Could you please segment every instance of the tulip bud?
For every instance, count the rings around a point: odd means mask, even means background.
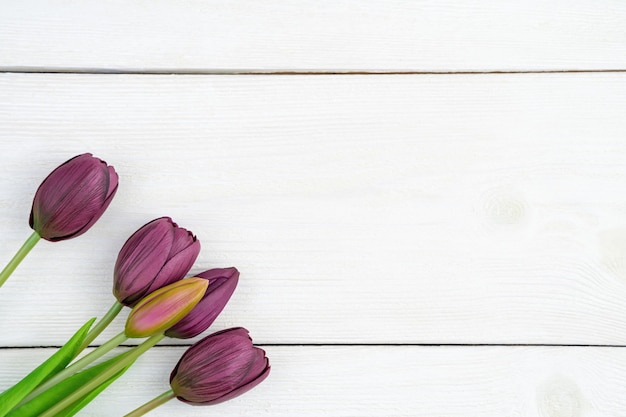
[[[126,337],[139,338],[155,335],[163,332],[177,322],[192,310],[202,298],[208,286],[208,281],[201,278],[189,278],[172,283],[153,292],[139,302],[130,313],[127,319],[125,330]]]
[[[46,177],[39,187],[34,198],[29,220],[30,227],[34,230],[44,239],[50,241],[59,241],[76,237],[86,232],[102,215],[110,203],[118,188],[118,176],[112,166],[107,166],[106,162],[94,157],[89,152],[75,157],[62,164]]]
[[[188,314],[172,327],[165,332],[165,336],[184,339],[194,337],[205,331],[215,320],[224,308],[232,295],[238,283],[239,273],[235,267],[220,269],[220,268],[208,270],[195,276],[208,280],[209,285],[202,300]]]
[[[233,398],[248,391],[263,381],[269,375],[270,365],[263,349],[254,347],[246,329],[242,328],[232,328],[209,335],[193,345],[185,352],[172,372],[170,379],[170,383],[172,390],[179,400],[196,405],[210,405],[219,403]]]
[[[192,233],[185,229],[179,227],[168,217],[162,217],[149,222],[134,233],[125,243],[119,253],[114,269],[114,280],[113,293],[121,304],[132,307],[141,299],[148,294],[164,286],[183,278],[193,265],[200,251],[200,243]]]

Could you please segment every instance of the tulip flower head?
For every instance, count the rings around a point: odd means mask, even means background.
[[[121,304],[132,307],[141,299],[148,294],[160,288],[183,278],[192,267],[200,251],[200,243],[190,231],[179,227],[168,217],[162,217],[149,222],[134,233],[125,243],[119,253],[114,270],[114,280],[113,293]]]
[[[261,383],[269,375],[270,365],[263,349],[254,347],[251,339],[247,330],[243,328],[231,328],[208,336],[191,346],[183,355],[174,369],[170,377],[170,384],[173,392],[179,400],[195,405],[211,405],[226,401],[244,393]]]
[[[49,174],[40,185],[35,195],[29,219],[30,227],[34,230],[44,239],[50,241],[59,241],[76,237],[86,232],[102,215],[112,200],[118,188],[118,176],[113,167],[89,153],[85,153],[77,156],[65,162]]]
[[[235,267],[229,268],[219,268],[208,270],[195,276],[201,278],[208,280],[208,287],[202,300],[198,303],[194,309],[171,328],[166,331],[165,336],[184,339],[194,337],[205,331],[215,320],[224,308],[235,290],[238,282],[239,272]]]
[[[192,310],[202,298],[208,286],[207,280],[200,278],[189,278],[172,283],[153,292],[139,302],[130,313],[126,321],[125,333],[127,337],[138,338],[152,336],[163,332],[177,322]]]

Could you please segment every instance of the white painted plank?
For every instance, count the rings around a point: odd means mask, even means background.
[[[253,390],[238,398],[212,407],[193,407],[174,400],[147,415],[152,417],[182,415],[190,417],[211,415],[230,416],[327,416],[346,417],[359,416],[500,417],[505,416],[544,417],[620,417],[626,407],[623,389],[626,384],[626,350],[622,348],[504,347],[271,347],[266,347],[273,369],[267,380]],[[168,389],[168,376],[185,348],[155,348],[145,355],[120,379],[80,414],[86,417],[120,416]],[[51,354],[51,349],[21,349],[0,351],[0,381],[2,388],[19,379],[29,368]]]
[[[577,1],[549,1],[533,0],[516,2],[455,0],[396,0],[356,1],[307,0],[295,2],[283,0],[254,1],[158,0],[123,1],[5,0],[0,6],[0,69],[45,70],[198,71],[251,71],[452,71],[626,69],[626,4],[619,0]]]
[[[441,76],[171,76],[3,74],[0,78],[0,167],[1,262],[5,262],[29,232],[27,220],[32,194],[49,169],[70,155],[89,150],[114,164],[122,176],[119,193],[109,210],[93,230],[75,240],[57,244],[41,243],[0,291],[0,332],[3,346],[59,344],[89,316],[103,314],[112,302],[110,277],[116,254],[127,236],[148,219],[167,214],[199,235],[204,248],[193,270],[234,265],[242,271],[241,285],[217,326],[249,326],[259,343],[368,342],[626,344],[626,193],[626,118],[626,74]]]

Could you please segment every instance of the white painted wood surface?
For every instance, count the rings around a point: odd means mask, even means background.
[[[147,415],[155,417],[178,415],[191,417],[210,416],[238,417],[244,416],[290,417],[295,415],[348,417],[359,416],[499,417],[511,416],[572,417],[618,417],[624,414],[626,399],[622,394],[626,383],[626,350],[622,348],[505,347],[489,346],[474,347],[358,346],[345,347],[319,346],[312,347],[272,346],[265,348],[273,361],[272,375],[252,391],[232,401],[210,407],[192,407],[174,400]],[[167,390],[169,374],[185,348],[155,348],[142,357],[134,367],[79,415],[87,417],[121,416],[142,402]],[[3,351],[0,361],[5,387],[8,380],[20,378],[23,363],[35,364],[51,353],[52,349],[42,349],[26,352],[21,349]]]
[[[541,1],[403,0],[302,0],[297,2],[285,0],[244,1],[192,0],[87,1],[65,0],[3,0],[0,12],[0,66],[23,70],[47,70],[222,71],[495,71],[618,69],[626,68],[626,3],[620,0],[574,1]]]
[[[276,416],[445,416],[620,417],[626,414],[624,391],[626,376],[626,134],[626,6],[620,1],[577,2],[349,1],[230,1],[7,1],[0,4],[0,219],[0,264],[5,263],[28,235],[27,219],[34,190],[52,168],[74,154],[89,151],[115,165],[121,177],[119,193],[103,218],[83,237],[56,244],[41,242],[0,292],[0,391],[52,353],[88,317],[102,315],[111,303],[111,272],[118,249],[135,229],[156,216],[169,215],[198,234],[204,248],[192,271],[235,265],[243,272],[239,288],[213,329],[244,325],[267,351],[274,369],[266,382],[237,400],[208,409],[172,402],[149,416],[251,415]],[[141,359],[130,372],[80,415],[99,417],[120,416],[166,389],[168,374],[188,342],[168,340]],[[179,73],[292,72],[503,72],[556,71],[561,73],[409,75],[184,75]],[[120,318],[104,336],[116,334],[124,324]],[[8,73],[13,72],[82,72],[70,74]],[[138,72],[134,74],[93,74],[100,71]]]
[[[6,343],[13,345],[56,343],[65,327],[51,328],[34,337],[41,327],[40,317],[69,321],[74,329],[89,316],[102,314],[111,303],[111,269],[120,246],[137,227],[156,216],[169,215],[198,234],[204,248],[194,270],[234,265],[242,269],[242,283],[221,324],[246,323],[261,343],[511,343],[620,344],[626,341],[625,229],[626,150],[623,111],[626,105],[625,74],[538,74],[446,76],[190,76],[4,74],[0,80],[7,101],[0,105],[1,163],[7,173],[0,181],[6,238],[0,244],[5,260],[29,233],[26,221],[34,189],[49,170],[69,155],[90,150],[116,166],[121,177],[117,198],[94,230],[77,240],[57,244],[41,243],[0,293],[2,316],[23,306],[22,293],[36,293],[47,301],[18,315],[19,328]],[[31,279],[51,262],[44,278]],[[18,323],[1,322],[0,327],[8,331]],[[67,310],[83,313],[68,317]]]

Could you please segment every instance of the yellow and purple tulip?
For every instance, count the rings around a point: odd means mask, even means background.
[[[203,298],[196,306],[193,310],[165,332],[165,336],[184,339],[194,337],[205,331],[215,320],[224,308],[234,292],[238,282],[239,276],[239,271],[233,267],[228,268],[215,268],[201,273],[195,276],[208,280],[208,287]]]
[[[112,200],[118,188],[118,176],[113,167],[89,153],[85,153],[77,156],[65,162],[49,174],[40,185],[35,195],[29,219],[30,227],[44,239],[50,241],[59,241],[76,237],[86,232],[102,215]]]
[[[195,405],[210,405],[224,402],[248,391],[262,382],[268,375],[270,371],[270,366],[264,350],[254,347],[251,339],[247,330],[243,328],[231,328],[208,336],[191,346],[182,356],[170,376],[170,385],[175,396],[181,401]]]
[[[208,281],[201,278],[189,278],[172,283],[153,292],[141,300],[133,309],[128,316],[124,332],[127,337],[134,338],[148,337],[162,333],[176,323],[191,311],[203,297],[208,285]]]
[[[114,269],[114,278],[113,293],[121,304],[132,307],[145,296],[159,288],[182,279],[191,268],[200,251],[200,243],[190,231],[180,227],[168,217],[161,217],[150,222],[140,228],[126,241],[119,253]]]

